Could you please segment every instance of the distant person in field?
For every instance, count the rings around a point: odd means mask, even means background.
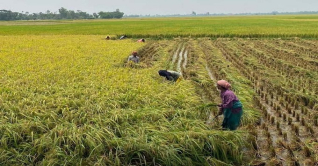
[[[221,80],[217,81],[217,87],[220,91],[220,96],[222,100],[222,104],[219,104],[219,115],[224,115],[224,119],[222,123],[222,125],[223,129],[236,130],[237,128],[240,124],[241,117],[243,113],[242,104],[234,93],[234,92],[230,90],[231,86],[231,84],[224,80]]]
[[[139,63],[139,57],[137,55],[137,51],[133,51],[132,53],[133,54],[128,57],[128,62],[131,61],[136,62],[134,63]]]
[[[110,36],[106,36],[105,40],[106,38],[106,40],[110,40]]]
[[[182,74],[178,72],[169,70],[159,70],[158,72],[160,76],[167,78],[165,79],[167,80],[175,82],[179,82],[181,80],[182,76]]]
[[[137,42],[145,42],[145,39],[142,38],[142,39],[137,40]]]
[[[127,36],[125,35],[121,36],[119,39],[121,40],[127,38]]]

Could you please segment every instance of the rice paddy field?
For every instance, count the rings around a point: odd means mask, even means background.
[[[0,165],[184,165],[212,165],[216,166],[241,165],[298,165],[309,166],[318,165],[318,30],[318,15],[301,16],[247,16],[191,18],[148,18],[113,20],[49,21],[28,21],[0,22]],[[226,131],[221,129],[222,117],[214,119],[218,109],[210,104],[221,102],[215,82],[219,79],[228,80],[232,85],[232,89],[243,104],[244,112],[240,127],[235,131]],[[182,72],[183,80],[177,83],[168,82],[157,74],[162,68]],[[128,57],[133,50],[138,50],[141,64],[126,63]],[[129,37],[124,40],[117,40],[123,33]],[[146,38],[146,43],[135,42],[140,38]],[[105,40],[105,35],[110,35],[113,40]]]

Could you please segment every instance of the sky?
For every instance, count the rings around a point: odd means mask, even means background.
[[[235,14],[240,13],[269,13],[274,11],[283,12],[313,11],[318,11],[318,0],[0,0],[0,9],[10,10],[16,12],[25,12],[34,13],[45,12],[49,10],[52,12],[57,12],[62,6],[68,10],[73,10],[75,11],[80,10],[91,14],[100,12],[101,11],[110,12],[118,9],[126,15],[138,14],[139,15],[153,15],[160,14],[158,15],[181,14],[191,14],[193,10],[196,14],[201,14],[209,12],[211,14],[217,13],[218,14],[223,13],[227,14],[231,13]]]

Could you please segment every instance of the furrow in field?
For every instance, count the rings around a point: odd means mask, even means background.
[[[183,48],[183,44],[181,42],[178,46],[177,50],[174,52],[171,63],[172,69],[177,59],[180,49]]]
[[[281,40],[273,40],[275,41],[270,41],[268,42],[274,45],[279,46],[284,49],[291,50],[292,50],[298,54],[303,56],[306,57],[311,58],[317,60],[318,60],[318,50],[315,50],[298,45],[292,42]]]
[[[286,82],[287,86],[294,87],[292,86],[297,86],[296,90],[297,90],[301,92],[305,90],[303,89],[313,92],[315,92],[316,87],[318,86],[318,81],[317,84],[314,80],[318,79],[318,75],[313,72],[299,68],[294,67],[294,65],[284,61],[275,58],[270,54],[266,54],[259,50],[255,48],[254,49],[247,44],[243,41],[240,41],[244,43],[242,44],[238,43],[234,43],[236,48],[242,50],[245,54],[254,56],[259,62],[268,68],[275,70],[275,72],[281,75],[284,80],[288,80],[291,78],[296,80],[300,80],[303,82],[310,82],[310,84],[302,84],[301,82],[298,84],[294,84],[294,82]],[[313,73],[309,76],[306,76],[307,73]]]
[[[294,43],[301,46],[301,47],[305,47],[306,48],[310,51],[314,50],[315,52],[318,51],[318,44],[317,40],[308,40],[301,39],[297,40],[293,40]]]
[[[186,69],[188,58],[188,48],[184,53],[183,58],[184,60],[182,66],[183,70],[187,70]]]
[[[264,40],[266,41],[256,41],[250,42],[248,43],[251,50],[252,49],[258,49],[263,52],[270,55],[271,57],[283,60],[291,63],[295,66],[297,66],[301,67],[305,69],[312,70],[318,70],[318,67],[316,63],[313,59],[309,58],[305,58],[305,57],[298,54],[291,50],[280,48],[275,45],[268,43],[268,41]]]
[[[219,47],[224,47],[229,51],[233,52],[232,54],[236,56],[229,57],[236,61],[236,63],[241,65],[236,66],[239,68],[246,68],[242,70],[247,75],[251,75],[251,73],[259,73],[254,77],[258,78],[260,76],[263,78],[266,83],[266,86],[269,87],[274,88],[273,90],[282,92],[286,92],[282,95],[286,96],[292,101],[296,102],[295,100],[302,102],[304,102],[301,104],[312,110],[316,102],[317,104],[317,99],[313,98],[312,99],[312,94],[300,93],[293,93],[295,90],[295,85],[291,86],[286,85],[286,80],[290,81],[286,75],[286,79],[281,79],[285,77],[282,77],[279,73],[274,70],[270,69],[264,65],[255,58],[253,58],[245,53],[239,50],[235,50],[235,48],[228,47],[231,45],[234,45],[230,42],[228,42],[228,46],[224,45]],[[294,75],[298,76],[297,73],[293,73],[291,71],[289,75],[293,76]],[[308,92],[315,93],[314,91],[310,91]],[[317,88],[314,86],[312,86],[312,88]],[[312,79],[313,83],[315,83],[314,79],[313,81]],[[299,80],[294,80],[297,81]]]
[[[182,73],[181,64],[181,63],[183,59],[183,54],[185,49],[185,45],[184,44],[181,50],[178,55],[178,60],[176,70],[181,73]]]

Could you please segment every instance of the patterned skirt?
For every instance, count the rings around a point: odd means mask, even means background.
[[[231,108],[225,108],[223,111],[224,119],[222,123],[222,125],[223,129],[236,130],[236,129],[240,124],[240,120],[243,113],[242,105],[240,101],[236,101]]]

